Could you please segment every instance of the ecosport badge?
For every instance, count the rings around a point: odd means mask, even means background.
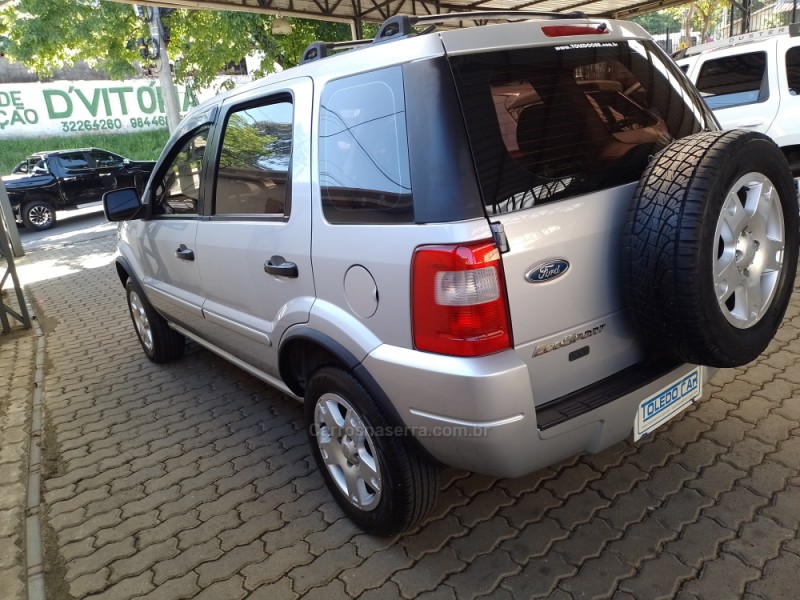
[[[560,259],[553,259],[537,264],[526,273],[525,278],[528,282],[535,283],[540,283],[550,281],[559,277],[565,273],[569,269],[570,265],[566,260]]]

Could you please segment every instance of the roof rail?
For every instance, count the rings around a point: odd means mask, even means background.
[[[773,28],[731,36],[719,40],[685,48],[673,54],[673,58],[677,59],[686,57],[716,49],[736,46],[742,44],[758,41],[772,37],[787,34],[791,37],[795,37],[800,35],[800,23],[792,23],[792,24],[773,27]],[[678,55],[679,52],[683,54]]]
[[[339,42],[331,42],[317,41],[310,44],[304,51],[300,63],[301,64],[324,58],[329,55],[330,51],[335,50],[341,50],[350,49],[369,44],[374,40],[365,39],[367,40],[355,40]]]
[[[477,20],[505,20],[516,21],[529,19],[535,17],[557,19],[583,19],[588,17],[585,13],[577,11],[567,13],[515,10],[487,10],[483,11],[471,11],[419,16],[413,15],[396,15],[385,20],[374,39],[374,43],[380,43],[412,34],[413,27],[427,24],[434,25],[450,21]]]

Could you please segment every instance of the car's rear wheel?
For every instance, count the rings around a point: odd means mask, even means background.
[[[27,203],[20,209],[20,215],[24,225],[29,229],[36,231],[46,230],[54,226],[56,222],[56,211],[52,204],[43,200],[35,200]]]
[[[438,470],[423,459],[414,451],[404,431],[391,426],[371,396],[352,375],[338,368],[326,367],[317,371],[310,380],[305,397],[305,409],[309,440],[314,458],[338,504],[351,519],[368,533],[385,536],[407,530],[422,521],[432,509],[438,493]]]
[[[149,303],[140,288],[133,279],[127,278],[126,287],[127,301],[130,315],[138,338],[143,350],[149,359],[157,363],[163,363],[178,358],[183,354],[185,347],[185,339],[183,335],[170,328],[165,320]]]
[[[798,220],[797,199],[788,165],[780,149],[765,135],[748,131],[705,132],[676,141],[656,156],[646,170],[635,193],[626,228],[623,250],[623,278],[627,300],[633,318],[653,352],[676,360],[719,367],[733,367],[752,361],[765,349],[779,327],[793,291],[798,253]]]

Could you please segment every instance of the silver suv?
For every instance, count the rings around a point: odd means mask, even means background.
[[[419,523],[434,506],[442,464],[505,478],[521,476],[580,452],[597,452],[625,438],[640,439],[699,398],[713,368],[746,364],[764,350],[782,320],[794,283],[798,243],[798,216],[787,161],[772,141],[755,132],[720,132],[712,114],[679,68],[636,24],[571,15],[514,12],[391,18],[373,41],[343,52],[324,42],[310,45],[302,65],[229,92],[194,109],[172,135],[141,198],[133,189],[111,192],[103,199],[108,219],[120,221],[117,267],[140,343],[149,359],[160,363],[181,356],[187,337],[304,403],[312,453],[338,503],[364,530],[385,536]],[[454,19],[508,22],[455,30]]]

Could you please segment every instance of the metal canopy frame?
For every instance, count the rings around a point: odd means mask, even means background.
[[[503,11],[532,10],[548,12],[563,12],[580,11],[592,16],[624,19],[676,5],[684,4],[687,0],[114,0],[122,3],[156,6],[167,8],[200,9],[249,12],[353,23],[358,31],[363,22],[380,23],[393,16],[400,14],[420,16],[469,11]]]

